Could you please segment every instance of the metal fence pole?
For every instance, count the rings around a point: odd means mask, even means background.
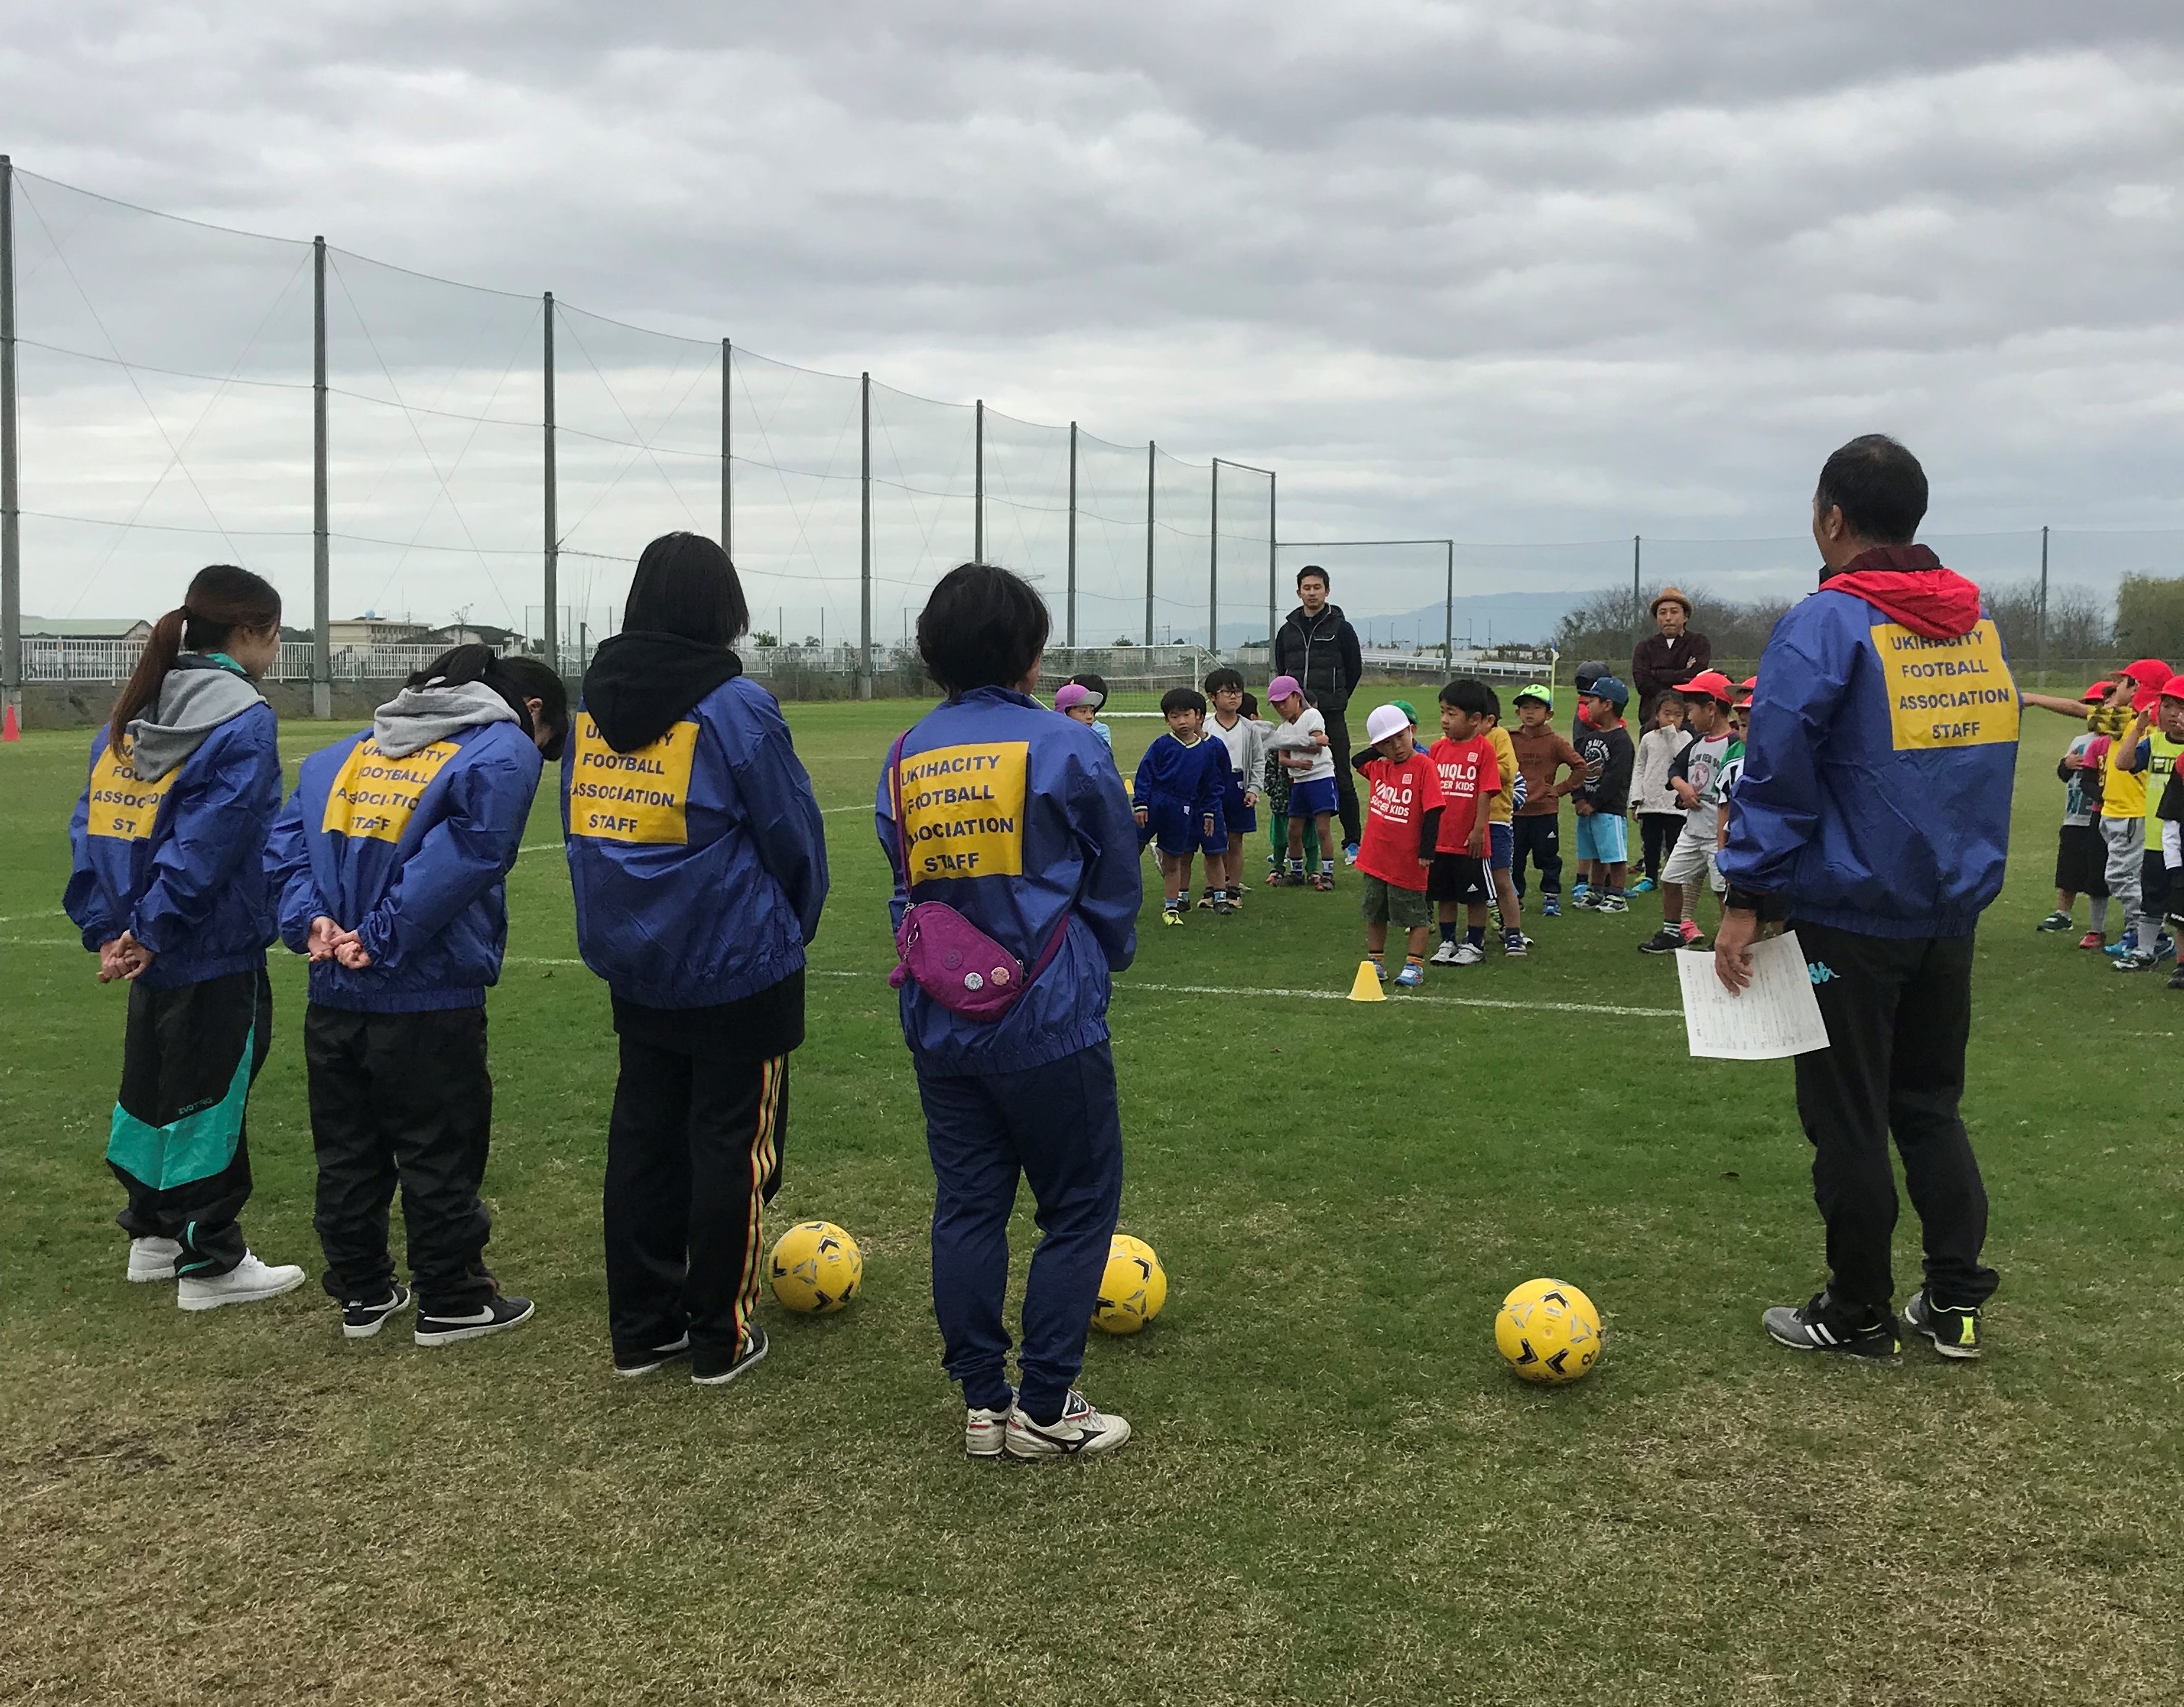
[[[722,339],[722,398],[720,467],[721,544],[724,553],[733,558],[733,537],[732,400],[733,354],[730,339]]]
[[[542,640],[545,663],[558,671],[558,538],[554,388],[555,373],[554,343],[554,314],[553,293],[543,294],[543,581],[544,615]]]
[[[872,647],[872,549],[871,381],[868,371],[861,377],[861,549],[859,698],[867,700],[873,697]]]
[[[2048,660],[2049,566],[2048,555],[2049,527],[2043,524],[2041,533],[2041,569],[2036,653],[2038,665],[2044,676]]]
[[[974,439],[974,538],[973,561],[982,563],[985,561],[984,544],[984,405],[982,399],[975,403]]]
[[[0,701],[6,715],[20,720],[23,678],[20,572],[19,468],[12,160],[0,154]]]
[[[1269,473],[1268,516],[1269,538],[1268,598],[1268,639],[1269,677],[1273,674],[1273,650],[1276,629],[1278,600],[1278,542],[1276,476]]]
[[[1147,526],[1145,625],[1145,644],[1150,648],[1154,643],[1154,599],[1156,442],[1148,441],[1146,505]]]
[[[1444,662],[1452,672],[1453,643],[1453,541],[1445,542],[1446,555],[1446,574],[1445,600]]]
[[[736,354],[726,339],[721,339],[721,549],[733,558],[736,554],[736,470],[729,457],[729,443],[734,443]]]
[[[1218,548],[1219,534],[1219,471],[1223,459],[1212,458],[1211,471],[1211,505],[1209,544],[1209,622],[1208,652],[1217,652]]]
[[[1067,568],[1065,642],[1072,650],[1077,644],[1076,619],[1078,558],[1078,422],[1071,421],[1069,430]]]
[[[1634,533],[1633,544],[1633,610],[1632,614],[1633,633],[1642,636],[1643,623],[1641,607],[1642,603],[1641,537]]]
[[[330,633],[330,541],[329,443],[326,271],[326,249],[323,235],[314,238],[314,502],[312,717],[324,721],[332,717]]]

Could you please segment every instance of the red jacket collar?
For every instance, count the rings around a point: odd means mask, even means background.
[[[1928,547],[1914,544],[1875,546],[1822,580],[1822,590],[1843,591],[1876,606],[1893,620],[1927,639],[1953,639],[1970,633],[1981,621],[1981,593],[1976,584],[1945,566]]]

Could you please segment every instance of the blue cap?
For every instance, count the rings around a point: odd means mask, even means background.
[[[1630,696],[1629,688],[1622,682],[1611,675],[1602,675],[1581,691],[1585,694],[1608,700],[1619,710],[1628,704]]]

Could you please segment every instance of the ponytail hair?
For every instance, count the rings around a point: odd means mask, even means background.
[[[208,565],[193,577],[181,605],[159,618],[135,668],[114,704],[109,724],[109,746],[120,748],[130,722],[156,706],[164,681],[181,651],[205,652],[220,650],[237,629],[258,632],[279,627],[282,607],[279,592],[262,577],[234,565]]]
[[[511,707],[526,732],[535,738],[538,732],[526,702],[536,698],[541,704],[538,720],[554,737],[545,748],[546,757],[558,758],[571,722],[566,686],[560,676],[540,660],[521,655],[502,657],[483,643],[468,643],[447,651],[409,678],[405,686],[415,689],[438,683],[451,685],[480,682],[497,693]]]

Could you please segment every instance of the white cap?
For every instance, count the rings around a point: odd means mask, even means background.
[[[1368,745],[1377,745],[1394,734],[1410,727],[1410,718],[1400,706],[1390,704],[1378,706],[1369,714],[1366,728]]]

